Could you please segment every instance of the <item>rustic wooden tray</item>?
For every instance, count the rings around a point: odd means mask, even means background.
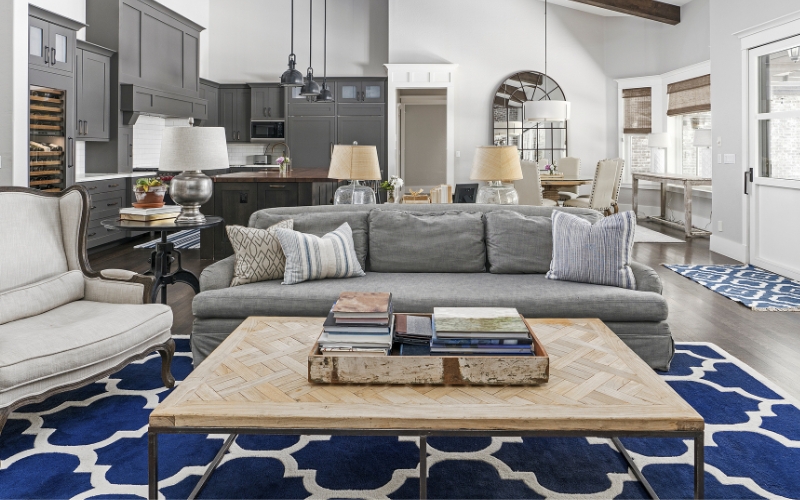
[[[529,385],[545,383],[549,378],[549,356],[527,321],[525,321],[533,340],[534,356],[400,356],[396,346],[390,356],[321,355],[319,345],[315,342],[308,356],[308,381],[313,383],[328,384],[384,384],[403,385],[407,384],[422,385],[428,384],[441,385]],[[431,316],[431,314],[409,314],[417,316]]]

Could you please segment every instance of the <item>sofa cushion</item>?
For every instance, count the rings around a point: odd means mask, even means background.
[[[281,278],[285,272],[286,258],[275,232],[277,228],[293,229],[293,221],[290,219],[279,222],[265,230],[235,225],[226,225],[226,231],[235,254],[235,260],[234,275],[230,282],[230,286],[236,286],[254,282]]]
[[[320,237],[315,236],[288,229],[276,228],[276,235],[286,256],[286,266],[283,278],[283,284],[292,285],[306,281],[319,280],[330,278],[345,278],[360,277],[364,275],[364,271],[359,264],[355,253],[351,230],[348,224],[344,223],[334,231]]]
[[[265,210],[254,212],[250,219],[250,227],[265,229],[283,220],[293,219],[293,230],[321,237],[339,228],[343,223],[347,223],[351,229],[357,257],[362,270],[366,268],[368,248],[368,211],[349,211],[319,212],[288,214],[275,214]]]
[[[636,289],[635,277],[630,265],[636,226],[636,215],[630,211],[612,215],[594,225],[571,214],[555,212],[553,216],[553,257],[550,270],[546,275],[548,279],[598,284],[632,289]]]
[[[0,325],[41,314],[68,303],[83,299],[84,295],[84,277],[81,271],[76,270],[68,272],[31,284],[0,293]]]
[[[196,296],[193,301],[193,311],[196,318],[244,318],[250,316],[326,316],[331,306],[342,291],[384,291],[393,293],[393,307],[396,312],[432,312],[433,306],[459,306],[515,307],[527,317],[580,318],[595,317],[605,321],[636,322],[658,322],[666,320],[668,311],[666,299],[657,293],[630,290],[614,287],[548,280],[541,274],[521,274],[505,275],[485,273],[433,273],[423,276],[416,273],[385,273],[367,272],[365,277],[351,280],[334,280],[312,281],[289,287],[280,285],[280,280],[259,282],[238,287],[206,291]]]
[[[549,270],[552,257],[552,223],[550,217],[538,216],[528,216],[512,211],[493,211],[485,214],[487,258],[490,272],[497,274],[522,274],[545,273]]]
[[[29,386],[29,393],[36,393],[38,383],[43,391],[49,387],[48,378],[77,371],[105,361],[116,356],[120,353],[147,343],[167,331],[167,337],[172,324],[172,313],[170,307],[160,304],[107,304],[80,300],[62,306],[36,316],[0,325],[0,404],[4,398],[4,393],[20,386]]]
[[[485,271],[486,251],[484,241],[484,226],[481,213],[472,213],[457,211],[423,214],[386,210],[373,210],[369,216],[369,233],[370,249],[369,256],[370,270],[375,272],[416,273],[438,272],[445,273],[476,273]]]

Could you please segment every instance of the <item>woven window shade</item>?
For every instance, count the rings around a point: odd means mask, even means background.
[[[668,85],[667,92],[669,96],[669,103],[667,113],[668,116],[673,116],[701,112],[707,112],[711,111],[711,78],[709,74],[701,77],[674,83]]]
[[[621,92],[624,100],[624,134],[647,134],[651,133],[651,88],[645,88],[625,89]]]

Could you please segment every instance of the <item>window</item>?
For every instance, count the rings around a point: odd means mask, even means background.
[[[669,173],[684,175],[707,177],[711,176],[712,161],[711,144],[711,112],[702,112],[681,115],[672,117],[676,134],[676,143],[679,161],[675,163],[675,167],[669,169]]]
[[[509,76],[497,89],[493,104],[493,144],[498,145],[515,145],[519,149],[522,159],[533,161],[547,159],[554,162],[567,155],[567,122],[537,122],[529,121],[524,118],[523,104],[528,101],[539,100],[553,100],[562,101],[566,100],[563,92],[557,83],[544,74],[531,71],[525,71]]]
[[[781,50],[759,57],[759,84],[758,123],[761,176],[781,179],[800,180],[800,45],[785,50]]]

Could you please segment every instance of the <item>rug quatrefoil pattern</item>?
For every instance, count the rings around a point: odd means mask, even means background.
[[[85,388],[58,395],[13,413],[0,438],[0,498],[147,498],[147,422],[150,411],[170,392],[161,386],[158,355],[153,355]],[[681,343],[666,381],[706,418],[706,492],[708,498],[796,498],[800,491],[800,405],[754,371],[713,344]],[[211,478],[200,498],[416,498],[419,485],[418,440],[410,437],[240,436]],[[646,493],[607,438],[552,438],[531,439],[503,438],[429,438],[429,498],[646,498]],[[690,498],[692,494],[693,454],[690,440],[650,438],[622,440],[661,498]],[[162,435],[159,440],[160,492],[167,498],[186,498],[225,439],[224,435]],[[173,372],[182,381],[191,369],[188,339],[179,339]]]

